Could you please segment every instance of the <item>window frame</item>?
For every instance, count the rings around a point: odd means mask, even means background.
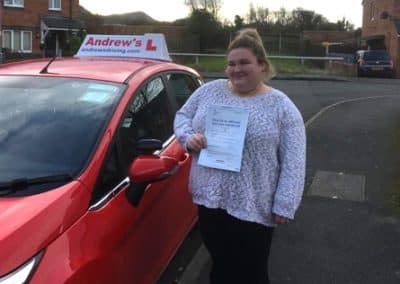
[[[12,30],[3,30],[2,33],[2,48],[9,48],[11,50],[12,50],[13,42],[13,34]],[[6,38],[5,34],[7,33],[10,33],[10,47],[9,46],[5,46],[5,42]]]
[[[182,105],[182,104],[178,98],[179,97],[174,86],[170,79],[171,74],[172,75],[180,75],[188,77],[196,87],[188,97],[187,95],[185,102],[186,102],[189,97],[193,94],[195,90],[199,88],[204,83],[201,79],[201,78],[191,73],[183,71],[169,71],[164,74],[165,76],[165,80],[167,85],[168,91],[169,94],[174,97],[173,99],[175,102],[177,107],[176,111],[183,106]]]
[[[370,3],[370,15],[369,19],[370,21],[374,21],[375,19],[376,13],[377,15],[376,11],[377,13],[375,5],[372,1],[372,3]]]
[[[127,172],[126,163],[124,160],[123,148],[121,140],[120,130],[127,115],[129,114],[130,108],[138,93],[152,81],[158,78],[160,78],[164,86],[170,106],[169,107],[172,115],[176,112],[177,108],[175,96],[171,91],[169,83],[165,75],[172,71],[168,70],[157,73],[150,76],[145,80],[130,93],[125,95],[130,96],[128,103],[124,106],[124,110],[121,116],[111,142],[108,147],[107,152],[101,166],[92,195],[90,203],[91,210],[96,210],[101,207],[106,203],[118,192],[125,186],[125,181],[128,177],[125,173]],[[123,173],[121,175],[121,180],[118,181],[113,185],[108,188],[102,188],[102,179],[106,173],[107,167],[111,161],[110,160],[115,157],[116,168]],[[155,152],[159,153],[163,152],[172,142],[175,134],[172,132],[171,136],[164,141],[163,142],[162,149]]]
[[[3,2],[3,6],[5,7],[9,7],[24,8],[24,0],[19,0],[22,1],[22,4],[20,4],[14,3],[18,0],[9,0],[13,2],[11,4],[7,3],[4,0]]]
[[[123,147],[121,143],[120,130],[124,122],[124,119],[130,114],[132,104],[137,98],[140,92],[149,85],[149,84],[157,79],[160,79],[166,93],[166,97],[168,105],[168,110],[166,107],[165,112],[172,122],[172,128],[174,115],[178,109],[176,99],[170,88],[166,75],[170,71],[163,71],[158,73],[153,74],[145,80],[135,89],[131,95],[129,102],[126,106],[120,120],[118,130],[116,131],[117,139],[119,142],[117,147],[118,149],[118,155],[125,156],[126,153],[122,155]],[[160,153],[164,151],[171,143],[173,140],[174,134],[172,129],[171,134],[160,142],[163,142],[162,147],[163,148],[156,152]],[[120,158],[120,163],[124,163],[124,158]]]
[[[53,11],[61,11],[62,9],[62,0],[47,0],[49,1],[48,10]],[[59,2],[59,7],[56,7],[56,3],[57,5]]]
[[[25,53],[32,53],[33,38],[32,37],[32,31],[26,30],[19,30],[5,29],[1,32],[3,33],[2,46],[4,48],[9,48],[12,50],[10,51]],[[24,49],[24,34],[26,34],[27,32],[30,36],[30,40],[29,45],[30,43],[30,49]],[[9,32],[11,33],[11,47],[5,46],[5,38],[4,33],[6,33]],[[15,33],[19,33],[20,35],[20,48],[15,48],[14,45],[14,41]]]

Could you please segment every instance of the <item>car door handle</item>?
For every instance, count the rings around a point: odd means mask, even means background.
[[[180,157],[179,159],[179,163],[181,164],[186,162],[190,157],[191,156],[187,153],[183,153]]]

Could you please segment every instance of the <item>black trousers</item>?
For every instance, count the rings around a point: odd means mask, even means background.
[[[228,214],[225,210],[219,209],[212,209],[202,206],[198,206],[200,232],[205,246],[211,255],[212,263],[212,267],[210,275],[210,284],[269,284],[268,271],[268,260],[273,232],[273,228],[251,222],[243,221]]]

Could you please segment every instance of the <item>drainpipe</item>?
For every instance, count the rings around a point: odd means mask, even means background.
[[[73,8],[72,10],[73,0],[69,0],[69,17],[72,22],[72,14]]]
[[[70,20],[68,31],[68,37],[67,35],[68,41],[68,50],[69,48],[68,52],[70,52],[71,48],[72,29],[71,27],[72,21],[72,13],[73,9],[72,8],[73,0],[69,0],[69,22]]]
[[[0,33],[0,64],[4,63],[4,55],[2,47],[4,46],[2,44],[3,32],[2,26],[3,22],[3,10],[4,4],[3,6],[3,1],[0,1]]]
[[[396,36],[395,35],[392,39],[390,36],[390,31],[385,34],[388,35],[389,33],[389,44],[387,48],[389,52],[395,66],[395,68],[396,78],[400,78],[400,63],[397,58],[397,53],[399,49],[398,48],[397,52],[392,50],[391,47],[391,42],[392,40],[396,40]],[[392,22],[393,25],[395,25],[395,21],[400,20],[400,18],[390,14],[386,11],[383,11],[380,15],[380,19],[384,20],[388,20]],[[397,27],[395,27],[395,32],[397,35],[397,40],[398,42],[400,38],[397,29]]]

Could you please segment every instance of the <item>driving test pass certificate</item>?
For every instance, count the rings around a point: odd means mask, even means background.
[[[198,162],[198,164],[203,166],[231,171],[240,172],[243,150],[245,137],[249,114],[249,110],[238,107],[219,105],[210,105],[207,111],[205,132],[205,136],[207,140],[207,147],[201,150]]]

